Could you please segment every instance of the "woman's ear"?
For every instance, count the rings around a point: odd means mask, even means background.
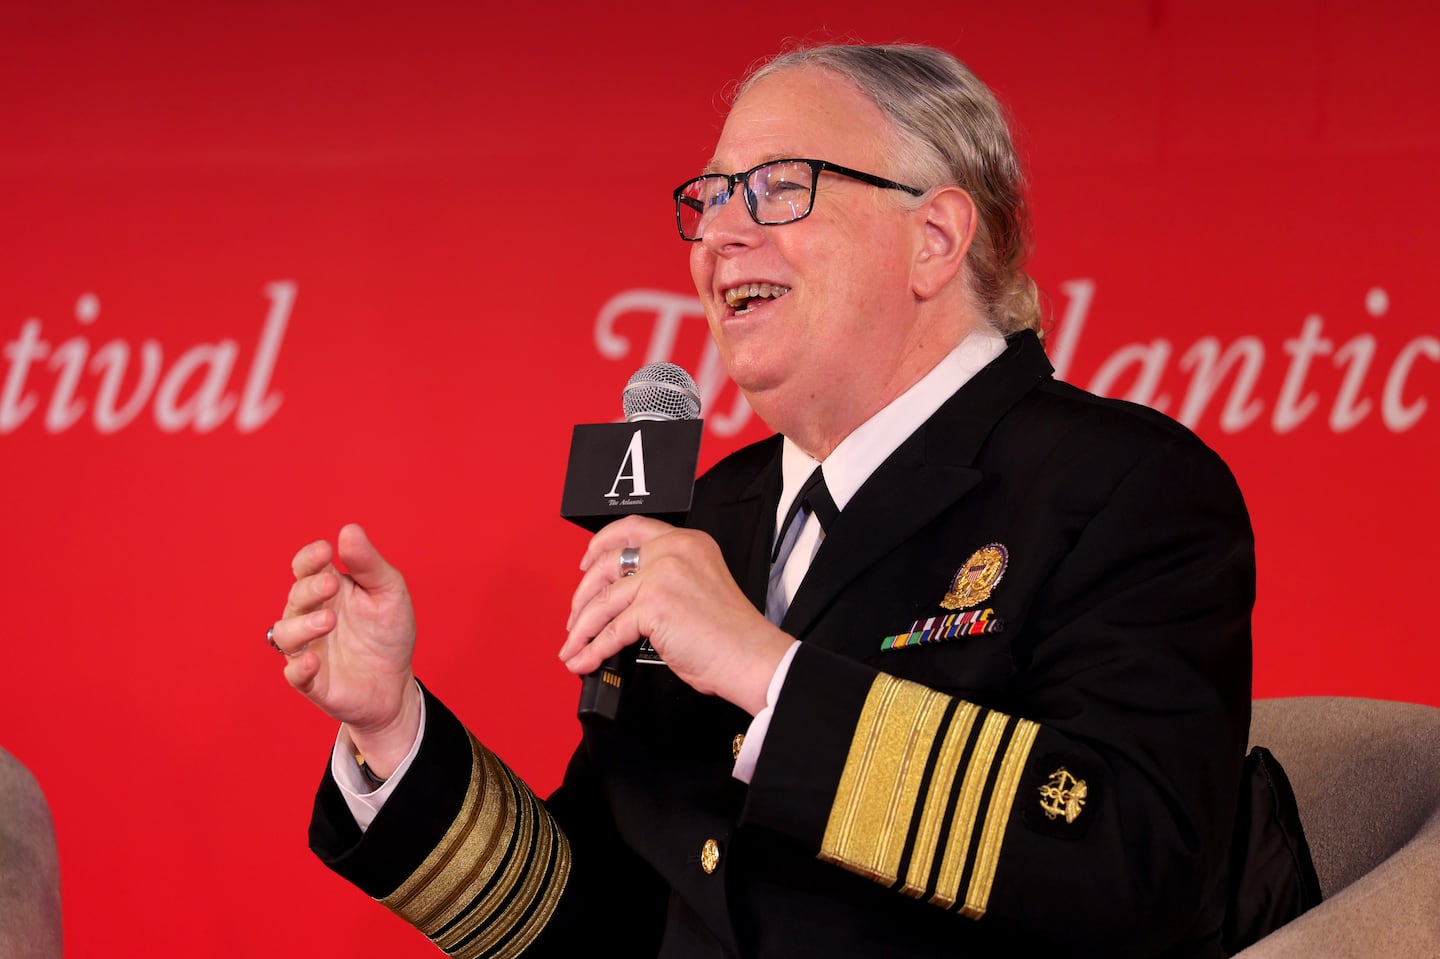
[[[937,189],[923,207],[925,218],[921,226],[924,234],[912,271],[912,290],[919,299],[928,299],[935,296],[959,275],[973,238],[977,222],[975,203],[968,193],[956,185]]]

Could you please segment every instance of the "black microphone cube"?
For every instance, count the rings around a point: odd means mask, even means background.
[[[683,523],[691,504],[703,428],[703,419],[638,421],[619,423],[579,425],[574,426],[560,513],[563,518],[593,532],[612,521],[628,515],[646,515],[677,525]]]

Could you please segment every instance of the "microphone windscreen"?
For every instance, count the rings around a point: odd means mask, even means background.
[[[622,403],[626,422],[643,420],[693,420],[699,417],[701,403],[697,386],[689,373],[675,363],[657,362],[642,367],[631,376],[622,393]]]

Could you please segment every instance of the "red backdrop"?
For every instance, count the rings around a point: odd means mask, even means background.
[[[93,3],[6,4],[0,21],[0,496],[5,504],[0,742],[31,766],[48,792],[57,825],[71,955],[430,956],[430,946],[319,866],[305,849],[304,825],[334,728],[286,687],[262,633],[283,606],[292,551],[356,518],[406,573],[420,613],[419,673],[542,792],[553,786],[576,739],[574,681],[555,661],[584,536],[556,517],[571,423],[613,419],[623,379],[646,359],[669,358],[698,372],[708,395],[704,464],[763,432],[709,361],[667,193],[704,164],[723,117],[723,87],[792,35],[922,40],[954,49],[1012,105],[1031,170],[1039,241],[1033,271],[1053,303],[1052,357],[1069,381],[1146,401],[1186,420],[1232,463],[1252,509],[1259,547],[1255,694],[1347,694],[1440,703],[1427,587],[1440,521],[1434,494],[1440,417],[1440,272],[1435,271],[1440,15],[1433,3],[1190,3],[1034,4],[1025,12],[836,0],[807,21],[766,23],[735,7],[448,5]]]

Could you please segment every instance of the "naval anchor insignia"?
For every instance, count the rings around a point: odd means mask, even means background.
[[[1044,786],[1038,787],[1041,797],[1040,804],[1047,817],[1053,820],[1062,815],[1067,823],[1073,823],[1080,814],[1086,801],[1088,790],[1085,780],[1074,777],[1063,765],[1050,775],[1049,780]]]

